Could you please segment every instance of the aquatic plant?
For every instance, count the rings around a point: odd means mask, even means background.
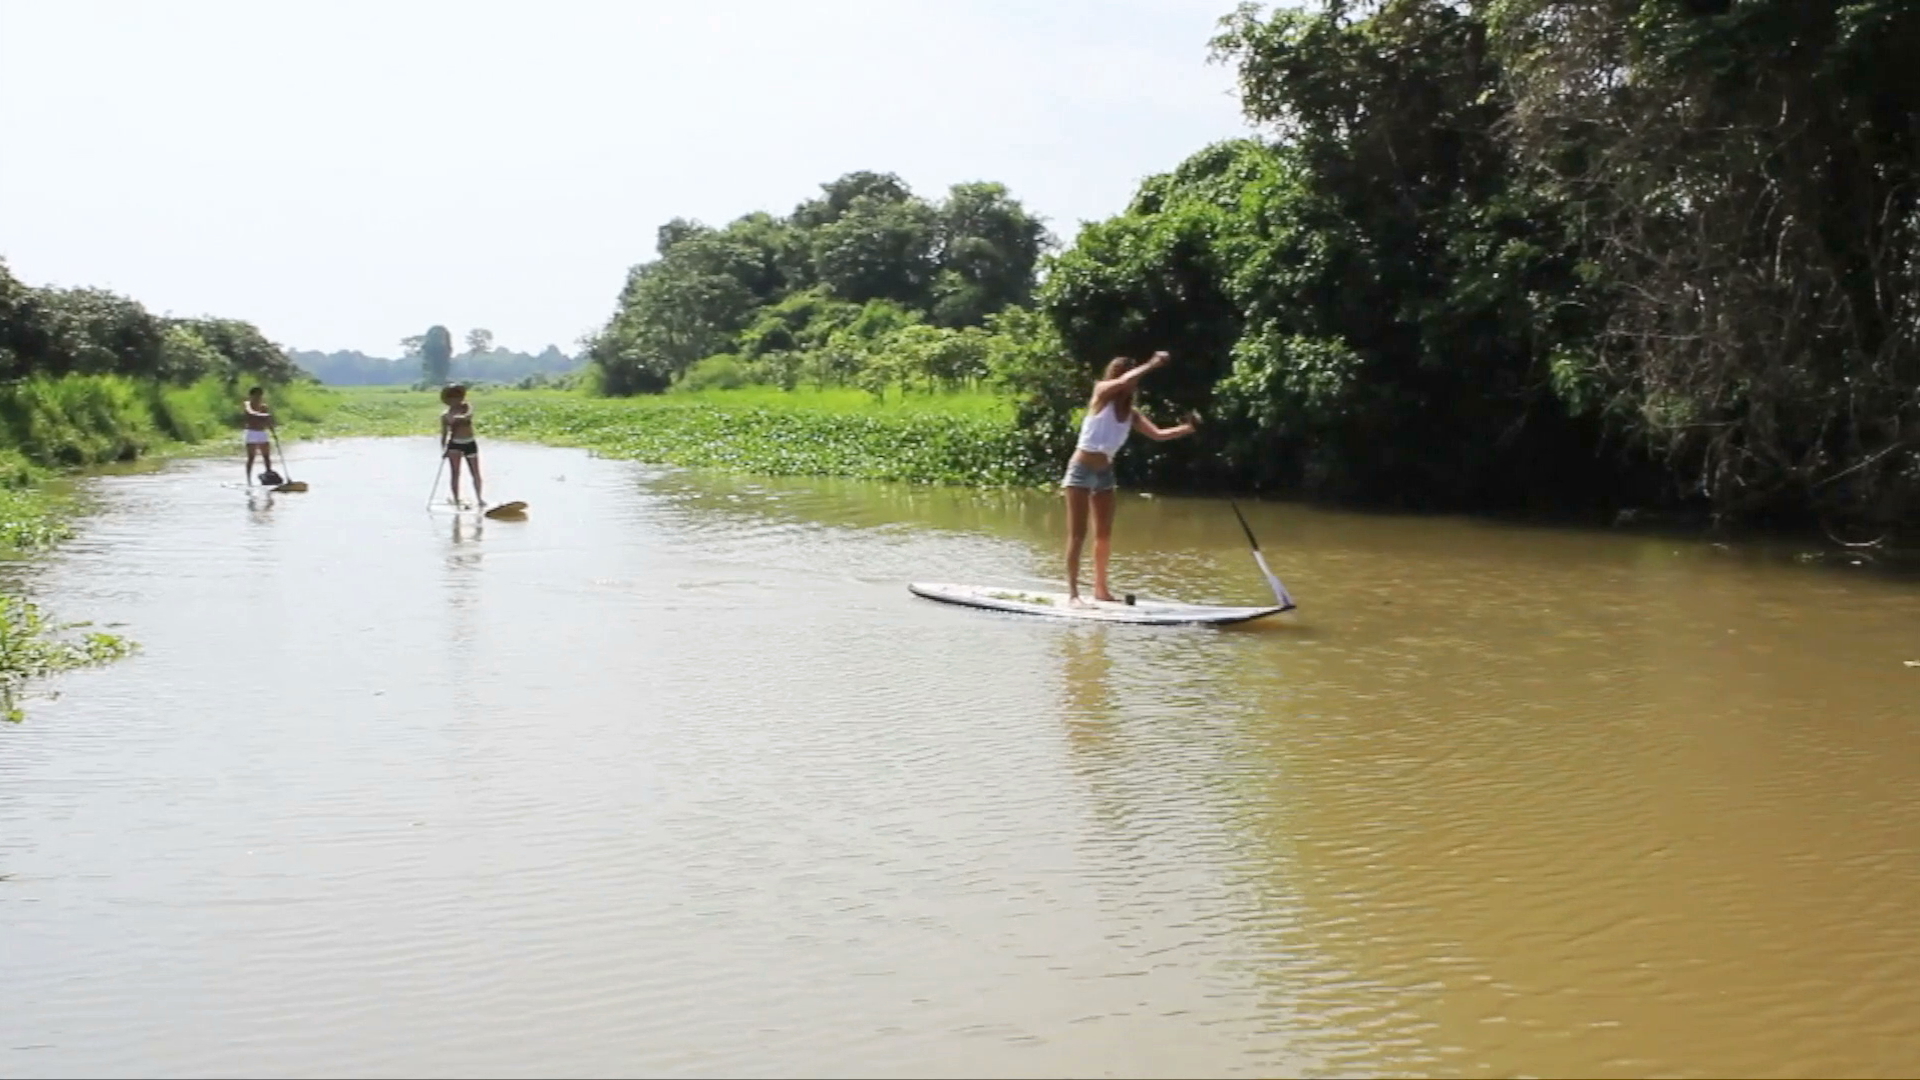
[[[21,598],[0,596],[0,715],[10,722],[20,722],[25,714],[18,701],[28,682],[71,670],[101,665],[128,655],[138,646],[122,637],[93,631],[75,640],[56,638],[58,632],[86,627],[89,623],[55,624],[49,622],[37,606]]]

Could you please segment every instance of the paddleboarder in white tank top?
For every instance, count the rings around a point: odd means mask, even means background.
[[[1069,514],[1069,533],[1066,551],[1066,569],[1070,602],[1079,602],[1079,566],[1090,507],[1094,521],[1095,600],[1114,601],[1107,581],[1115,501],[1113,459],[1132,430],[1159,442],[1193,434],[1200,421],[1197,413],[1190,412],[1182,424],[1160,429],[1137,408],[1136,397],[1137,383],[1148,373],[1165,365],[1170,357],[1161,350],[1143,364],[1126,357],[1115,358],[1107,365],[1103,378],[1095,383],[1077,443],[1062,483]]]
[[[251,486],[254,482],[253,464],[257,455],[262,460],[265,471],[261,483],[278,484],[280,479],[272,472],[271,445],[272,430],[277,423],[265,401],[263,387],[252,386],[242,404],[245,425],[243,438],[246,452],[245,472],[247,484]]]

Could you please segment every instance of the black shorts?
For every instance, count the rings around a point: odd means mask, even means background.
[[[477,456],[478,452],[477,440],[450,440],[446,443],[445,450],[448,454],[458,453],[470,458]]]

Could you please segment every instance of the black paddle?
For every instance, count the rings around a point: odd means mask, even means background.
[[[1230,506],[1238,519],[1251,546],[1253,555],[1261,571],[1266,578],[1283,612],[1293,610],[1297,607],[1283,584],[1268,566],[1261,551],[1259,543],[1243,514],[1239,510],[1235,501],[1230,499]]]

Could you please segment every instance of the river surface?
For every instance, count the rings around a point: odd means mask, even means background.
[[[490,495],[532,503],[526,521],[487,521],[423,509],[434,449],[417,440],[340,440],[295,447],[307,494],[250,498],[234,461],[191,461],[93,484],[101,506],[74,543],[25,574],[28,591],[61,617],[122,624],[143,650],[125,663],[60,679],[0,741],[0,1075],[1075,1075],[1911,1075],[1920,1070],[1920,666],[1920,587],[1859,572],[1662,539],[1252,506],[1247,512],[1300,611],[1230,630],[1084,626],[960,609],[911,597],[909,580],[1039,585],[1057,572],[1057,498],[885,485],[715,477],[490,441]],[[1124,496],[1116,547],[1117,587],[1186,599],[1255,604],[1268,595],[1224,502]]]

